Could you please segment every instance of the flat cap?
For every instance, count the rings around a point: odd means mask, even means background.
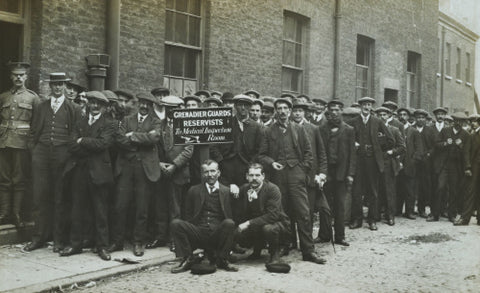
[[[253,104],[257,104],[261,106],[259,107],[263,107],[264,103],[264,101],[260,99],[254,99],[253,102]]]
[[[109,101],[119,101],[119,99],[117,95],[112,91],[108,90],[103,90],[105,91],[101,91],[108,100]]]
[[[384,112],[389,113],[389,114],[393,112],[389,109],[389,108],[381,106],[381,107],[376,108],[374,111],[375,113],[379,113]]]
[[[397,109],[397,113],[399,113],[403,111],[408,113],[408,115],[412,115],[412,111],[411,113],[410,109],[403,107],[401,107]]]
[[[171,95],[163,97],[159,103],[159,105],[170,107],[176,107],[180,105],[184,104],[184,100],[176,96]]]
[[[416,109],[414,112],[414,116],[423,116],[427,117],[428,116],[428,112],[426,110],[422,109]]]
[[[261,99],[265,102],[270,101],[273,105],[273,103],[276,99],[275,97],[269,96],[264,96],[259,99]]]
[[[360,104],[356,102],[355,102],[351,104],[351,107],[358,108],[360,108]]]
[[[164,96],[170,95],[170,90],[168,88],[162,87],[158,87],[153,89],[152,88],[151,93],[152,95],[157,96],[159,95]]]
[[[398,107],[397,103],[396,103],[392,101],[387,101],[383,103],[382,106],[385,107],[389,108],[390,110],[394,111],[398,109]]]
[[[222,97],[222,93],[218,91],[212,91],[210,92],[211,96],[218,96],[219,98]]]
[[[320,97],[317,97],[310,99],[314,102],[320,102],[321,104],[326,105],[327,103],[328,102],[324,99]]]
[[[256,100],[257,99],[260,97],[260,93],[258,91],[251,89],[246,91],[242,94],[247,95],[251,95],[255,96]]]
[[[133,99],[134,97],[133,93],[129,92],[131,91],[120,89],[116,89],[118,90],[114,90],[114,92],[117,96],[121,96],[125,97],[129,99]]]
[[[281,94],[280,98],[286,98],[291,100],[292,102],[295,98],[292,94],[286,93],[282,94]]]
[[[269,263],[265,264],[267,271],[274,273],[289,273],[291,269],[291,267],[289,264],[281,262],[271,262],[273,263]]]
[[[472,121],[476,121],[476,120],[480,119],[480,114],[472,114],[468,116],[468,119]]]
[[[292,103],[292,108],[301,108],[305,110],[308,110],[309,106],[308,104],[303,102],[303,101],[295,99]]]
[[[9,61],[7,64],[7,65],[12,73],[15,74],[24,74],[30,68],[30,64],[26,62],[15,62]]]
[[[244,102],[250,104],[252,104],[254,99],[249,96],[244,94],[240,94],[233,97],[233,102],[235,103],[240,102]]]
[[[149,101],[153,103],[158,104],[158,100],[151,94],[147,92],[142,92],[135,95],[138,100],[144,100]]]
[[[436,108],[431,112],[434,114],[436,114],[438,112],[444,112],[446,114],[448,113],[447,109],[446,109],[442,107],[438,107]]]
[[[332,99],[332,100],[328,102],[327,106],[336,105],[338,105],[343,108],[344,107],[344,103],[341,100],[337,99]]]
[[[267,101],[269,100],[265,101],[264,100],[264,104],[262,108],[268,109],[272,111],[274,110],[274,105],[272,101]]]
[[[229,92],[225,92],[221,97],[221,98],[223,102],[230,101],[232,100],[234,95],[232,94],[234,93]]]
[[[215,103],[219,106],[221,106],[223,104],[222,100],[218,97],[216,96],[218,95],[212,95],[211,97],[207,97],[204,101],[204,103],[211,103],[211,102]]]
[[[453,116],[447,115],[446,114],[444,120],[447,120],[452,122],[455,120],[451,117]]]
[[[49,77],[50,78],[45,81],[49,82],[67,82],[71,80],[71,79],[67,77],[66,73],[62,72],[58,72],[54,73],[50,73]]]
[[[211,274],[215,272],[216,270],[216,266],[214,265],[199,263],[197,264],[193,264],[190,271],[192,273],[190,274],[200,275]]]
[[[211,95],[209,91],[205,90],[201,90],[197,91],[194,95],[197,96],[204,95],[202,96],[210,97]]]
[[[342,113],[344,115],[352,115],[352,116],[356,115],[360,115],[361,111],[361,110],[355,107],[348,107],[344,109]]]
[[[98,91],[89,91],[85,93],[87,99],[94,99],[101,102],[108,104],[109,100],[107,98],[102,92]]]
[[[360,104],[368,102],[373,103],[377,102],[375,101],[376,100],[370,97],[364,97],[360,98],[357,102]]]
[[[71,81],[68,81],[67,84],[67,86],[73,88],[79,93],[86,91],[87,89],[86,87],[79,84],[75,83]]]
[[[279,98],[274,101],[274,107],[276,108],[278,103],[286,103],[289,107],[290,108],[294,107],[293,106],[292,101],[290,99],[286,98]]]
[[[309,101],[310,103],[311,99],[308,95],[302,94],[299,95],[295,98],[298,99],[304,98],[308,101]]]
[[[196,101],[199,104],[203,103],[202,102],[201,98],[195,94],[196,95],[188,95],[184,97],[183,96],[183,101],[186,105],[187,101],[192,100]]]
[[[451,115],[454,120],[467,120],[468,118],[464,112],[456,112]]]

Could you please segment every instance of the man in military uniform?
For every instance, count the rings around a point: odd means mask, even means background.
[[[13,218],[13,222],[17,228],[24,226],[20,213],[23,198],[25,193],[30,159],[29,153],[27,149],[31,138],[30,131],[33,109],[37,106],[40,101],[38,96],[32,91],[26,89],[25,82],[27,79],[27,69],[31,66],[27,63],[19,62],[9,63],[13,85],[12,89],[0,95],[0,207],[0,224],[6,223],[9,215],[12,214]]]

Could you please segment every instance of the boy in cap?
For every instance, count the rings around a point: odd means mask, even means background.
[[[262,105],[263,107],[264,103],[263,101],[259,99],[254,99],[249,111],[249,115],[252,120],[258,123],[261,123],[260,116],[261,118],[262,109]]]
[[[25,87],[25,83],[28,77],[27,71],[30,65],[24,62],[9,62],[10,75],[13,85],[11,89],[5,92],[0,95],[0,225],[7,223],[11,214],[11,222],[18,228],[25,227],[21,215],[21,208],[26,188],[28,170],[30,167],[30,158],[28,149],[31,147],[31,138],[30,131],[32,119],[32,114],[40,102],[39,98],[35,92],[29,90]]]
[[[113,183],[112,166],[108,149],[114,143],[115,124],[113,120],[107,118],[104,114],[109,102],[105,95],[98,91],[86,92],[88,112],[88,116],[80,118],[75,125],[73,132],[74,142],[70,145],[69,150],[72,154],[65,166],[65,173],[71,172],[72,182],[70,189],[72,196],[70,242],[69,246],[60,251],[60,256],[68,256],[81,253],[82,248],[84,225],[84,215],[85,211],[93,210],[93,224],[95,228],[95,243],[99,257],[104,260],[110,260],[110,255],[107,250],[109,243],[108,214],[108,199],[109,185]]]

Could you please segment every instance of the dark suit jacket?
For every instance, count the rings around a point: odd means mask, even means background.
[[[307,137],[305,129],[301,126],[289,121],[288,126],[291,131],[293,138],[293,142],[296,154],[300,162],[300,166],[308,173],[311,169],[313,164],[313,158],[311,145]],[[277,122],[265,130],[265,138],[262,143],[259,153],[259,160],[266,168],[271,166],[271,164],[277,160],[279,155],[278,142],[278,138],[284,135]]]
[[[114,143],[115,123],[102,115],[95,123],[90,126],[88,124],[88,117],[82,117],[75,125],[73,132],[73,140],[70,146],[69,150],[72,154],[66,164],[64,173],[68,172],[74,168],[80,160],[86,160],[91,180],[96,185],[104,184],[113,182],[112,166],[108,149]],[[80,143],[75,142],[78,138],[82,138]]]
[[[470,140],[470,136],[466,130],[462,129],[456,134],[453,131],[453,127],[449,127],[447,128],[443,128],[438,137],[436,144],[438,148],[446,151],[447,155],[446,164],[461,164],[461,168],[464,170],[471,169],[471,160],[470,160],[468,148],[471,144]],[[452,139],[453,143],[450,145],[447,144],[448,137]],[[460,139],[461,141],[460,145],[455,144],[455,139]],[[457,154],[459,154],[459,158],[456,158]]]
[[[394,145],[394,140],[393,136],[384,123],[378,118],[370,115],[369,121],[370,127],[370,135],[372,140],[373,154],[380,172],[383,172],[384,168],[384,164],[383,151],[390,148]],[[361,114],[352,119],[352,124],[355,130],[356,140],[358,143],[359,139],[359,131],[360,127],[365,127]]]
[[[336,172],[334,180],[340,181],[344,181],[348,175],[354,177],[356,166],[356,160],[355,137],[354,128],[350,126],[342,121],[337,132],[338,138],[337,151],[336,149],[337,155]],[[326,149],[327,153],[327,161],[328,159],[329,146],[330,136],[330,129],[327,123],[326,125],[320,126],[320,133]]]
[[[161,137],[160,141],[158,145],[159,154],[159,158],[160,162],[170,163],[175,165],[175,170],[172,176],[169,180],[173,180],[174,184],[182,185],[187,183],[190,181],[190,177],[189,162],[192,157],[194,148],[193,145],[173,145],[173,130],[167,128],[167,120],[164,119],[161,123]]]
[[[399,119],[394,118],[393,119],[389,124],[389,126],[392,126],[398,128],[403,137],[405,137],[405,131],[403,123],[398,120]]]
[[[467,143],[466,148],[466,153],[465,155],[468,160],[470,160],[470,164],[480,164],[480,133],[474,131],[472,135],[471,133],[470,139]]]
[[[388,128],[392,134],[395,142],[393,147],[390,149],[393,151],[393,155],[388,155],[386,151],[384,154],[384,160],[390,160],[391,165],[393,169],[393,173],[396,177],[398,175],[401,169],[401,163],[405,154],[406,150],[406,146],[404,137],[401,133],[399,129],[395,126],[389,125]]]
[[[206,196],[209,196],[207,188],[204,183],[192,186],[188,191],[185,204],[185,220],[193,224],[198,224],[199,219],[204,206]],[[231,199],[230,190],[229,188],[221,184],[219,186],[219,196],[220,202],[225,219],[232,219]]]
[[[320,173],[327,175],[327,160],[326,153],[324,145],[322,138],[320,134],[319,127],[309,122],[304,122],[303,125],[308,137],[312,148],[312,152],[313,160],[312,167],[310,171],[307,175],[307,184],[310,186],[317,186],[314,180],[316,175]]]
[[[288,228],[289,221],[288,217],[283,210],[281,200],[281,192],[277,185],[265,180],[258,194],[258,198],[254,200],[259,202],[262,215],[254,218],[251,218],[247,213],[248,196],[247,192],[250,188],[248,182],[240,187],[239,198],[231,200],[239,203],[234,206],[239,209],[240,223],[250,220],[250,225],[255,226],[263,226],[267,224],[272,224],[278,222],[282,222]]]
[[[150,113],[139,128],[137,113],[135,114],[128,116],[122,120],[117,137],[117,145],[119,149],[115,169],[115,176],[120,175],[125,164],[133,156],[137,156],[141,160],[145,174],[150,181],[155,182],[160,178],[161,174],[158,155],[157,144],[160,140],[160,120],[152,114]],[[129,138],[125,135],[130,132],[134,132]]]
[[[33,143],[35,146],[38,142],[41,134],[45,126],[44,124],[46,116],[50,112],[51,104],[50,100],[45,100],[38,105],[37,109],[33,112],[32,121],[31,126],[32,124],[31,132],[32,130]],[[66,108],[67,114],[67,128],[72,136],[72,131],[76,122],[80,119],[81,115],[81,110],[79,106],[68,99],[66,97],[62,106]]]
[[[412,177],[416,176],[415,167],[415,162],[422,160],[422,154],[424,153],[422,140],[421,136],[419,132],[415,127],[409,126],[405,131],[406,151],[403,162],[404,167],[403,168],[405,175]]]
[[[433,150],[431,155],[432,159],[433,169],[434,172],[439,173],[444,167],[447,159],[448,153],[446,149],[440,147],[435,143],[439,140],[441,131],[440,130],[439,132],[434,123],[434,125],[430,127],[431,129],[430,136],[431,136],[430,140],[433,141],[434,145]],[[445,125],[443,129],[441,130],[445,129]]]

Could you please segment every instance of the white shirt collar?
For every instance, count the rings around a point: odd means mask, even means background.
[[[323,112],[319,114],[318,114],[316,118],[317,123],[318,122],[322,120],[324,116]]]
[[[480,128],[479,126],[476,130],[475,128],[475,132],[478,133],[480,132]]]
[[[424,126],[421,127],[417,126],[417,130],[421,133],[423,131],[424,127]]]
[[[455,135],[456,134],[460,131],[458,130],[456,130],[453,126],[452,129]]]
[[[219,189],[219,181],[217,180],[213,186],[214,186],[212,191],[211,189],[210,191],[210,185],[207,183],[205,183],[205,185],[207,189],[210,192],[208,193],[212,193],[214,191]]]
[[[94,122],[100,118],[102,113],[99,113],[96,115],[89,114],[89,120],[92,119],[93,116],[93,120]]]
[[[444,126],[444,122],[442,121],[443,122],[438,122],[437,120],[436,125],[436,127],[438,131],[441,131],[442,130]]]
[[[58,106],[59,108],[62,105],[65,99],[65,96],[63,95],[58,98],[56,98],[52,96],[50,100],[51,100],[51,106],[55,105],[54,104]]]
[[[390,125],[388,124],[393,121],[393,116],[389,117],[386,121],[386,125]]]
[[[141,115],[139,112],[137,115],[137,120],[140,121],[140,118],[143,117],[143,118],[142,122],[146,121],[145,120],[148,116],[148,114],[144,115]]]

